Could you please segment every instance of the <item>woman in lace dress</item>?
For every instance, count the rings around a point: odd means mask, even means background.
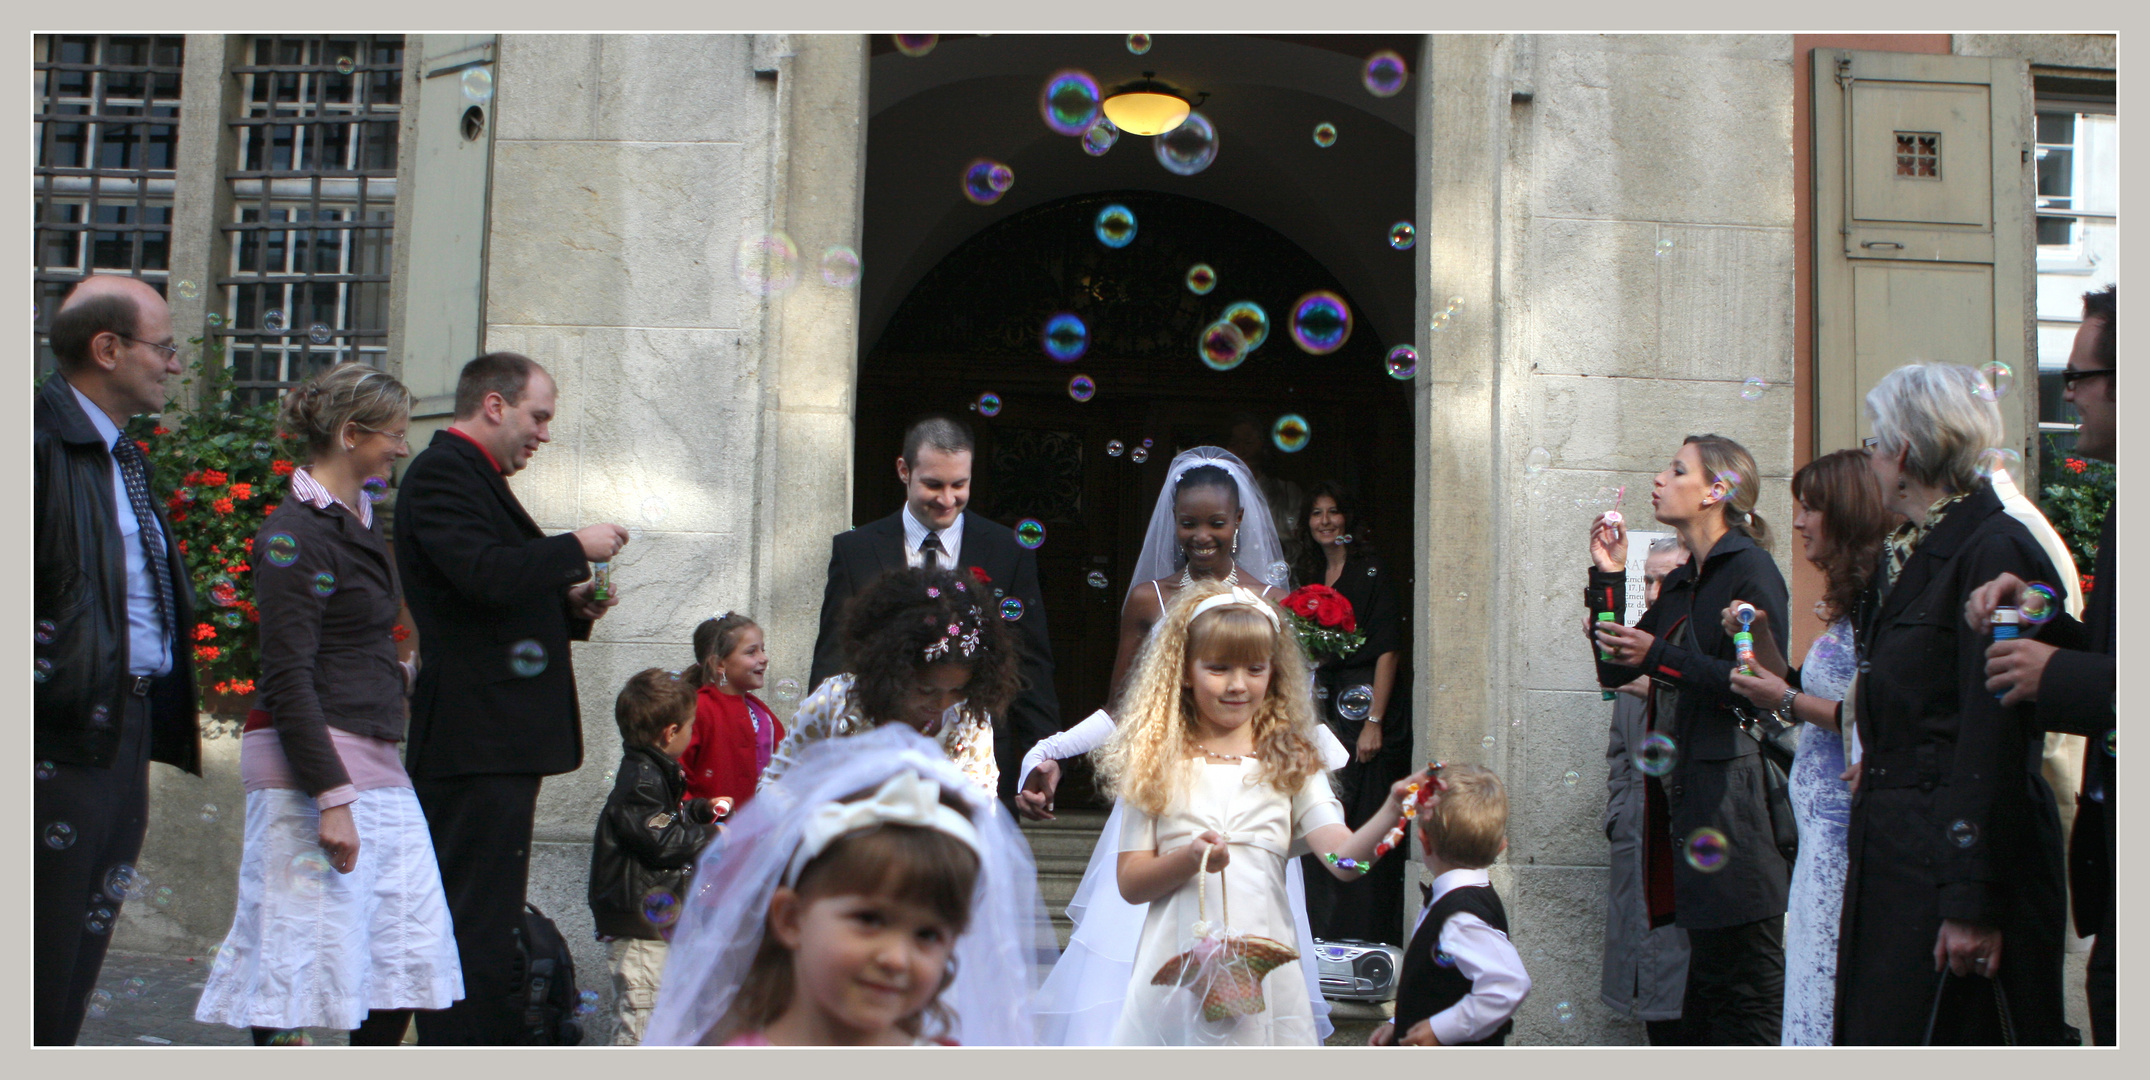
[[[1006,708],[1018,686],[1015,640],[976,583],[946,570],[901,569],[884,572],[848,603],[842,625],[846,671],[826,679],[802,701],[789,731],[763,771],[758,787],[764,790],[781,778],[806,746],[826,739],[859,734],[889,722],[902,722],[935,740],[969,778],[991,797],[998,785],[991,718]]]
[[[1871,578],[1890,519],[1863,453],[1846,449],[1818,459],[1798,471],[1791,482],[1796,510],[1792,526],[1802,543],[1804,557],[1825,573],[1826,590],[1814,613],[1828,626],[1813,642],[1801,668],[1784,670],[1782,651],[1760,639],[1773,631],[1759,613],[1754,626],[1757,659],[1765,668],[1755,677],[1734,674],[1732,687],[1762,709],[1776,709],[1789,701],[1791,717],[1804,724],[1789,781],[1800,842],[1792,875],[1786,919],[1783,1045],[1828,1045],[1832,1042],[1839,926],[1848,864],[1846,838],[1850,812],[1847,760],[1856,761],[1855,736],[1841,731],[1841,709],[1858,664],[1853,639],[1853,610]],[[1727,634],[1737,630],[1736,602],[1723,613]]]

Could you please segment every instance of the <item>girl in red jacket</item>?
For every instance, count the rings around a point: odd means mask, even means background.
[[[699,624],[692,638],[697,662],[682,675],[698,687],[696,720],[690,745],[678,760],[687,773],[689,798],[729,799],[734,813],[754,796],[758,777],[786,732],[770,708],[751,692],[763,687],[768,664],[762,629],[746,615],[729,612]]]

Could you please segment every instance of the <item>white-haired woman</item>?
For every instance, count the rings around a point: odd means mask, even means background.
[[[1861,671],[1853,706],[1864,751],[1848,829],[1849,874],[1841,935],[1836,1043],[1843,1045],[2061,1043],[2066,1033],[2061,985],[2065,897],[2061,832],[2052,794],[2039,772],[2041,734],[2029,706],[2004,707],[1986,687],[1985,652],[1991,634],[1967,628],[1960,615],[1976,587],[2006,572],[2028,581],[2055,582],[2054,569],[2030,531],[2006,512],[1979,465],[2005,439],[1999,413],[1970,367],[1931,363],[1903,366],[1883,378],[1866,396],[1869,461],[1888,507],[1906,520],[1885,543],[1874,602],[1856,632]]]

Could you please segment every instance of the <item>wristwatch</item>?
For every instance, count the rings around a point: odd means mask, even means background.
[[[1787,720],[1795,720],[1795,715],[1792,710],[1795,699],[1800,695],[1800,691],[1788,687],[1784,692],[1777,707],[1776,711],[1785,715]]]

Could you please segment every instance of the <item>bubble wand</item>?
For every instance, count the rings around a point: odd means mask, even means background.
[[[1618,528],[1624,520],[1619,508],[1624,500],[1625,484],[1617,487],[1612,509],[1603,514],[1600,519],[1603,524]],[[1608,588],[1602,607],[1594,605],[1597,622],[1603,623],[1616,621],[1616,615],[1612,608],[1612,600]],[[1615,690],[1601,688],[1601,700],[1608,701],[1613,700],[1617,695]],[[1600,659],[1610,661],[1612,657],[1610,652],[1601,647]]]

